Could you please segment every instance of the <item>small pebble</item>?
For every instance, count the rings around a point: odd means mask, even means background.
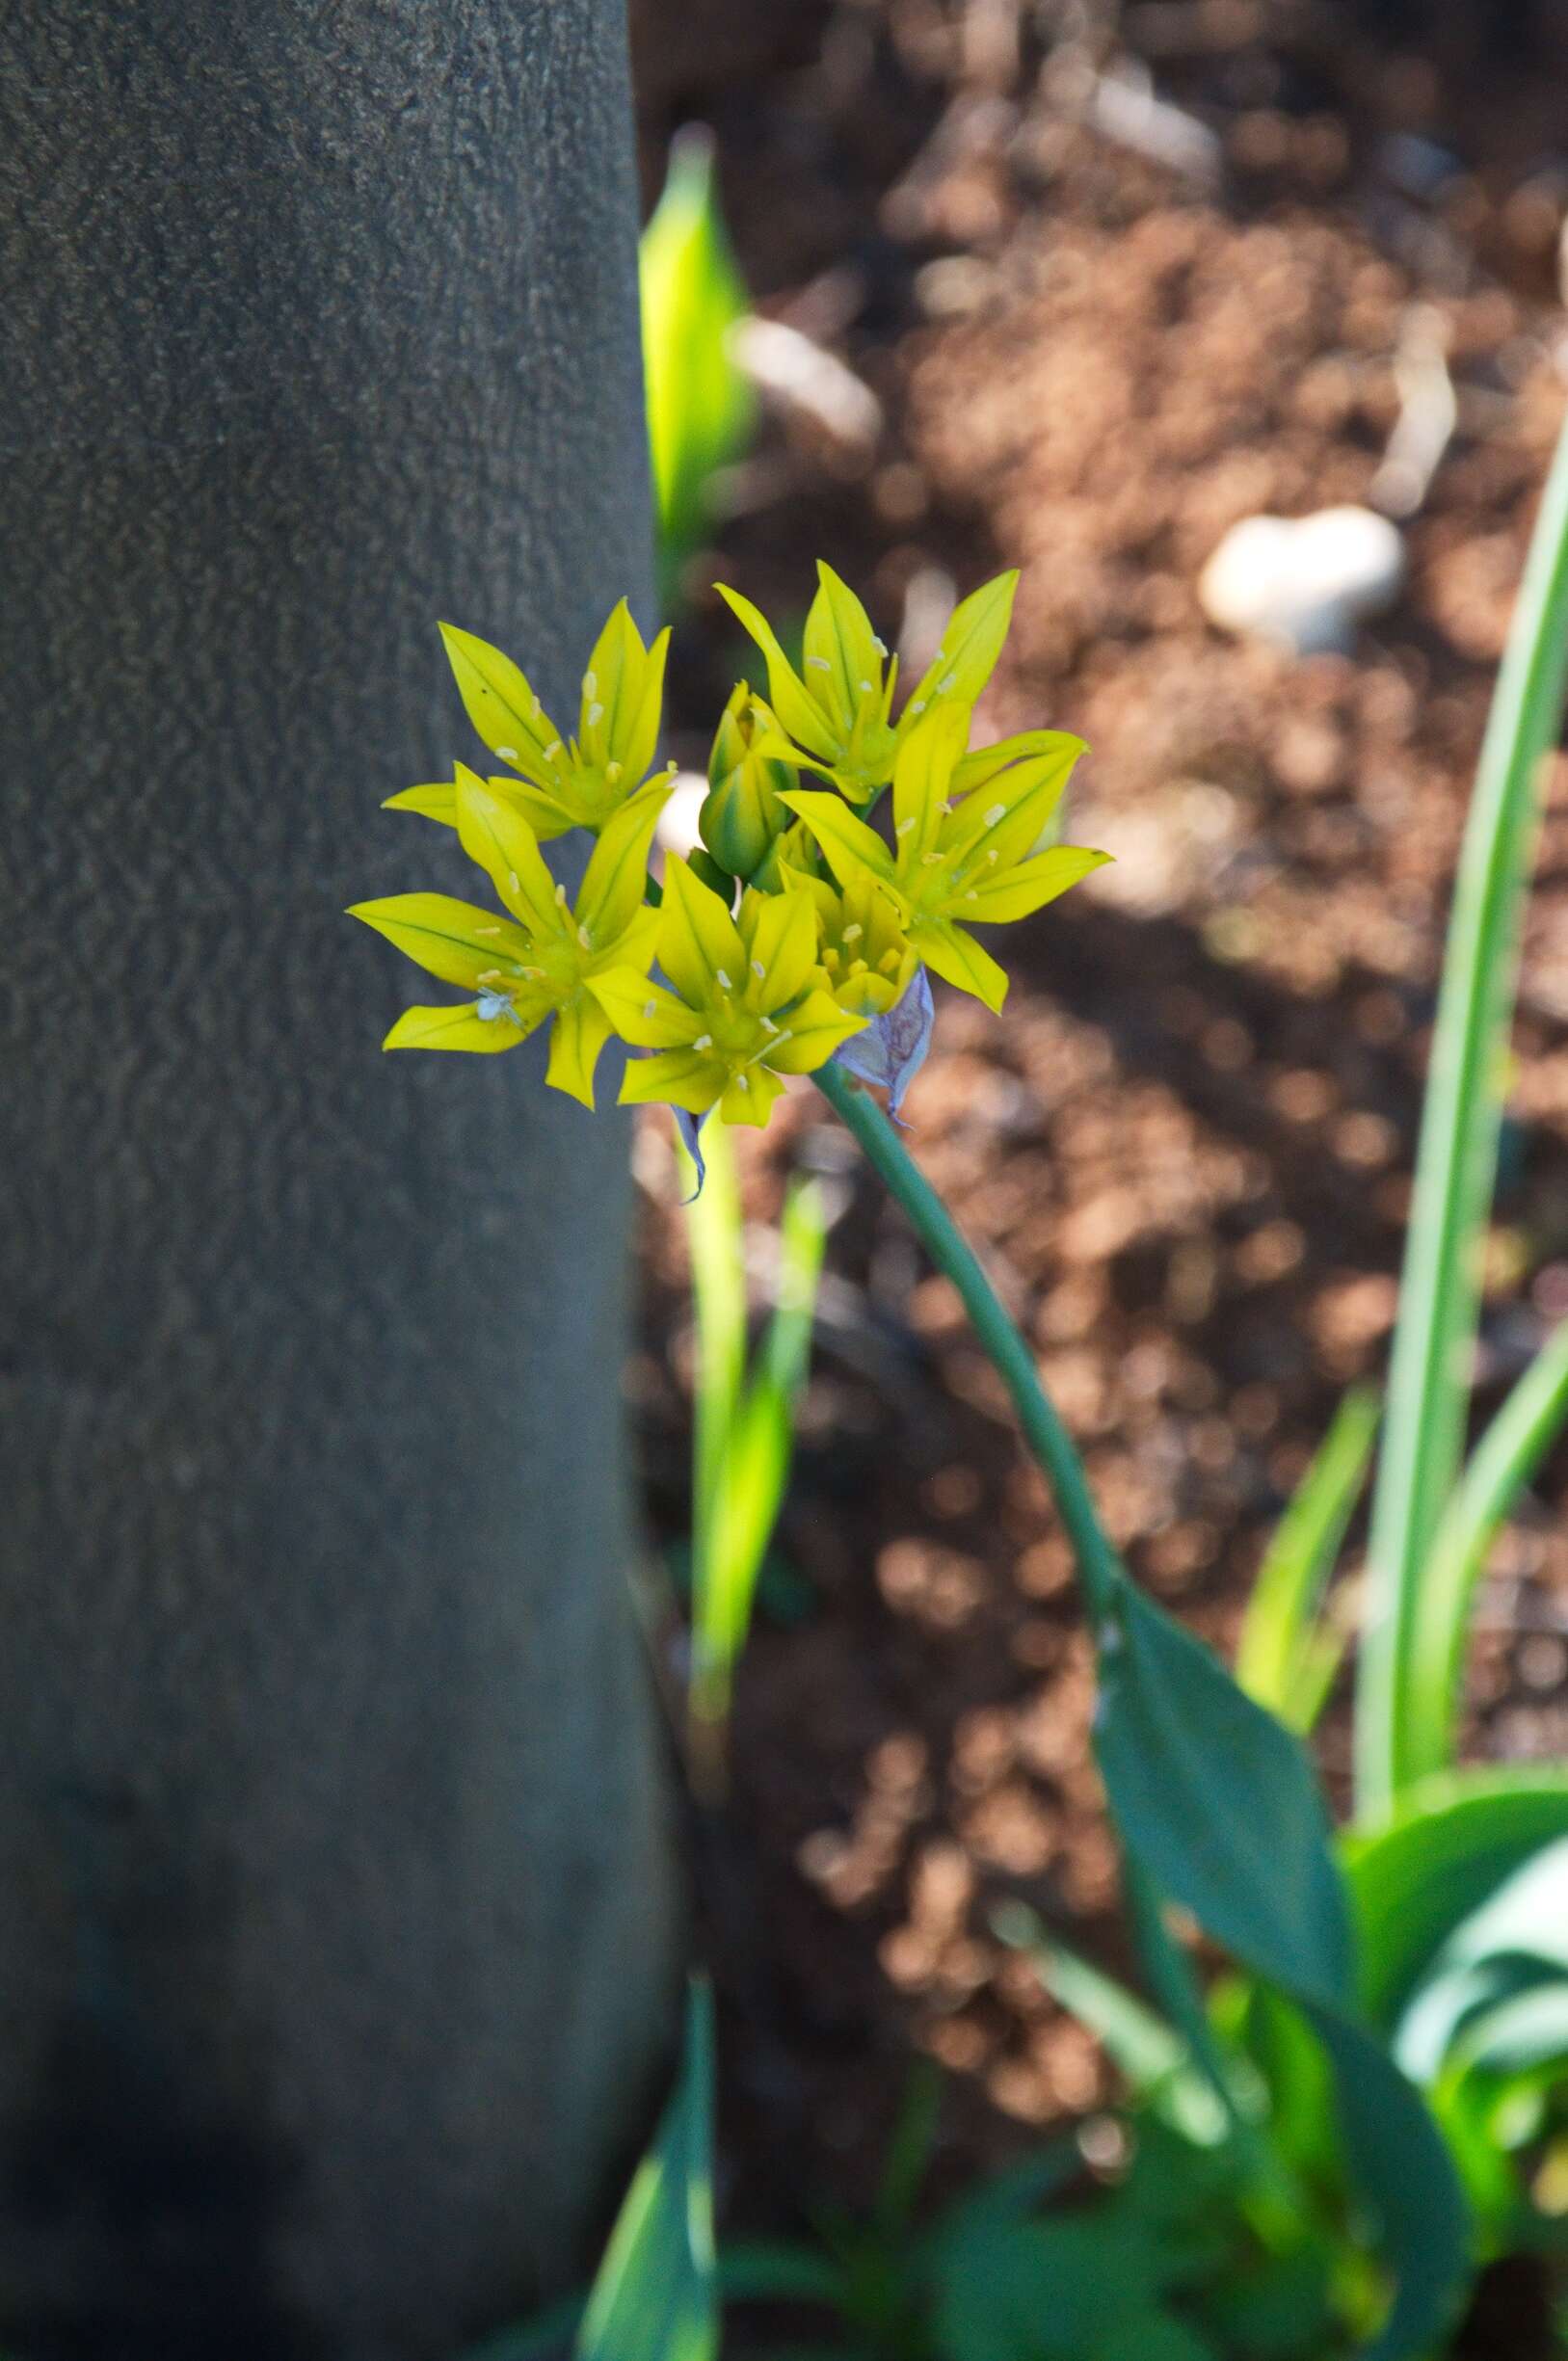
[[[1210,621],[1230,632],[1283,644],[1301,655],[1349,650],[1357,621],[1391,606],[1406,576],[1404,541],[1396,524],[1370,510],[1346,504],[1294,519],[1260,514],[1239,521],[1224,536],[1198,580],[1198,598]]]

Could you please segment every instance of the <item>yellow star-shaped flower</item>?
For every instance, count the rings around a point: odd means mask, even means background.
[[[655,955],[670,989],[631,969],[612,969],[590,978],[589,988],[620,1038],[655,1054],[629,1063],[620,1096],[624,1103],[664,1102],[700,1116],[714,1108],[729,1122],[763,1126],[783,1087],[782,1075],[812,1073],[865,1021],[844,1012],[813,979],[818,948],[814,903],[798,889],[766,894],[747,889],[736,915],[677,857],[667,863]]]
[[[478,995],[463,1004],[411,1008],[392,1026],[384,1048],[497,1052],[515,1046],[546,1022],[552,1026],[546,1081],[593,1107],[595,1067],[612,1027],[592,987],[606,970],[646,977],[660,926],[659,913],[644,906],[648,854],[654,827],[670,789],[657,782],[622,806],[599,836],[573,907],[543,860],[534,831],[513,804],[460,765],[455,783],[456,822],[465,849],[491,878],[508,917],[440,893],[406,894],[359,904],[349,912],[379,931],[425,969]]]
[[[566,739],[513,659],[475,636],[444,623],[439,628],[471,724],[490,750],[520,776],[490,780],[491,791],[521,811],[539,841],[547,841],[579,825],[598,834],[644,782],[652,764],[659,730],[668,627],[646,648],[624,598],[612,612],[595,647],[582,684],[578,735]],[[456,779],[410,788],[388,799],[385,809],[412,809],[447,825],[458,825]]]
[[[963,757],[969,714],[965,710],[940,706],[904,738],[892,780],[893,850],[837,796],[819,791],[787,792],[781,800],[804,820],[844,889],[874,883],[892,900],[916,954],[941,976],[999,1011],[1007,991],[1006,973],[968,930],[972,924],[1004,922],[1029,915],[1110,858],[1101,851],[1059,845],[1036,851],[1084,743],[1066,733],[1034,733],[1050,742],[1045,750],[1010,761],[993,780],[966,794],[955,791],[955,775]]]
[[[926,712],[948,705],[971,710],[997,663],[1008,627],[1018,573],[1008,572],[984,585],[955,608],[938,652],[895,727],[890,720],[898,666],[874,633],[863,604],[829,566],[818,561],[819,587],[805,624],[803,671],[794,670],[766,619],[753,603],[722,583],[715,586],[765,656],[770,703],[784,736],[757,750],[821,772],[856,803],[865,804],[891,780],[898,751]]]

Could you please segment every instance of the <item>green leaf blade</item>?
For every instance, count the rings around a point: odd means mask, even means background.
[[[1385,1439],[1374,1496],[1356,1719],[1357,1809],[1384,1810],[1415,1772],[1408,1711],[1410,1670],[1424,1569],[1458,1472],[1479,1301],[1478,1244],[1495,1184],[1503,1053],[1514,1006],[1522,907],[1532,855],[1543,759],[1560,732],[1568,660],[1568,431],[1565,427],[1547,482],[1488,724],[1458,868],[1443,972],[1390,1373]]]
[[[1319,1621],[1320,1603],[1364,1480],[1381,1413],[1379,1400],[1369,1389],[1354,1389],[1342,1398],[1323,1444],[1284,1514],[1256,1578],[1244,1617],[1236,1653],[1236,1677],[1243,1689],[1297,1732],[1307,1732],[1317,1716],[1345,1644],[1342,1634],[1325,1632]]]
[[[705,1985],[695,1982],[689,1999],[683,2065],[654,2145],[635,2174],[591,2292],[575,2348],[576,2361],[718,2361],[719,2305],[712,2208],[713,2033],[711,1998]]]

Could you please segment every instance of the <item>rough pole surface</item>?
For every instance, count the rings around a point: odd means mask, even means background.
[[[629,1552],[617,1384],[625,1315],[625,1130],[541,1088],[541,1058],[381,1057],[389,1018],[440,990],[339,914],[350,899],[422,886],[479,887],[446,835],[378,801],[474,752],[434,629],[445,616],[523,654],[546,699],[569,710],[595,626],[650,570],[634,299],[634,197],[621,0],[11,1],[0,35],[0,739],[6,765],[0,918],[0,2324],[31,2354],[427,2361],[573,2271],[653,2090],[669,2030],[677,1922],[649,1699],[624,1593]]]

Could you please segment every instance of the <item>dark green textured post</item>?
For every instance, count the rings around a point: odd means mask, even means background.
[[[5,823],[0,847],[0,2328],[36,2355],[431,2361],[574,2269],[653,2088],[671,2029],[678,1927],[648,1698],[624,1590],[629,1550],[616,1385],[625,1326],[625,1133],[542,1088],[540,1059],[381,1058],[385,1024],[422,986],[339,913],[353,898],[465,878],[449,839],[377,804],[469,748],[434,625],[445,616],[519,652],[548,699],[569,702],[596,625],[628,588],[649,621],[651,557],[637,347],[631,143],[621,0],[146,0],[12,1],[0,38],[0,398]]]

